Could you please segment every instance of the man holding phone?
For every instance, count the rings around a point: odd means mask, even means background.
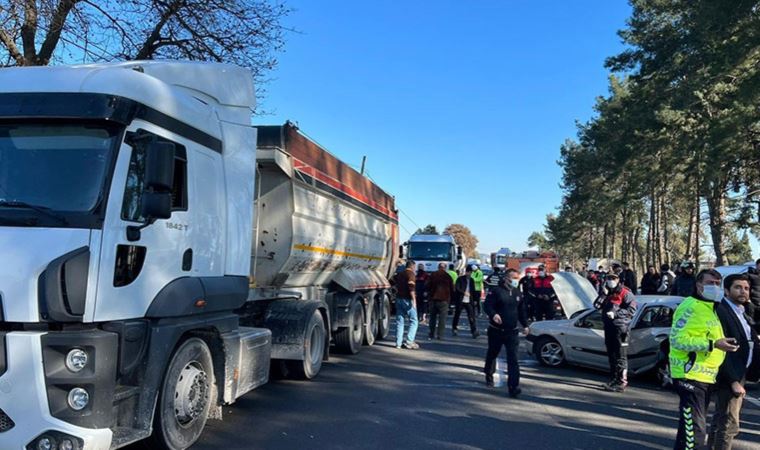
[[[696,279],[695,293],[683,301],[675,311],[670,336],[670,352],[669,356],[671,375],[680,398],[679,409],[679,424],[674,450],[704,448],[706,437],[706,412],[709,402],[711,386],[715,384],[718,372],[726,356],[726,352],[736,352],[739,348],[735,338],[726,338],[715,308],[724,296],[721,286],[722,275],[713,269],[700,271]]]
[[[719,450],[731,450],[733,438],[740,433],[740,413],[743,399],[746,394],[744,387],[747,371],[753,359],[754,347],[759,339],[752,328],[753,322],[745,310],[750,300],[750,280],[746,274],[734,274],[726,277],[724,284],[725,296],[717,308],[717,313],[726,337],[736,339],[739,350],[728,354],[720,368],[714,390],[717,396],[715,412],[713,418],[708,448]]]

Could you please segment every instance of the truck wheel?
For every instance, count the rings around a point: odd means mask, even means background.
[[[336,333],[335,339],[338,349],[345,353],[352,354],[356,354],[360,351],[363,341],[365,328],[364,325],[364,311],[360,302],[356,299],[351,305],[348,318],[349,322],[347,327],[340,328]]]
[[[212,395],[214,385],[213,364],[211,354],[205,342],[198,338],[192,338],[187,340],[176,350],[166,371],[156,409],[151,447],[169,450],[180,450],[188,448],[200,437],[205,425],[213,399]]]
[[[374,293],[372,293],[366,311],[367,316],[366,323],[366,329],[364,335],[364,343],[369,346],[374,345],[378,330],[378,313],[377,309],[378,305],[376,297]]]
[[[325,325],[322,316],[319,311],[315,311],[312,316],[306,330],[304,337],[304,359],[301,361],[287,361],[287,366],[294,378],[309,380],[315,378],[320,371],[324,356],[326,331]]]
[[[377,340],[383,340],[388,336],[390,329],[391,311],[390,300],[387,293],[383,293],[381,303],[380,317],[378,319],[378,327]]]

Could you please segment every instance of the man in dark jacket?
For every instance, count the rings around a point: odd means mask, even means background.
[[[484,308],[489,318],[488,339],[488,348],[486,356],[484,371],[487,385],[493,386],[493,377],[495,370],[495,362],[503,346],[506,348],[507,355],[508,377],[507,385],[510,397],[515,397],[521,393],[519,386],[520,373],[518,361],[519,332],[522,330],[527,335],[529,331],[527,319],[524,306],[518,289],[519,275],[515,269],[508,269],[504,277],[500,278],[498,286],[490,290],[484,304]]]
[[[672,286],[671,295],[685,297],[689,297],[695,293],[696,283],[696,278],[694,273],[695,267],[693,263],[688,263],[674,281]]]
[[[756,325],[755,330],[760,334],[760,259],[758,259],[754,268],[749,268],[747,276],[748,275],[750,286],[750,297],[747,305],[747,311],[750,317],[755,321]]]
[[[620,274],[621,280],[624,286],[628,288],[633,294],[637,294],[637,275],[635,271],[631,269],[628,262],[622,262],[622,273]]]
[[[730,450],[734,437],[739,434],[740,414],[743,398],[746,394],[744,387],[747,371],[753,359],[754,348],[759,338],[752,328],[753,320],[746,315],[745,307],[749,304],[750,284],[747,274],[736,274],[726,277],[724,283],[724,296],[716,311],[726,338],[733,339],[740,348],[734,352],[727,352],[725,360],[720,367],[714,389],[717,393],[717,401],[707,448],[719,450]]]
[[[427,319],[428,309],[428,302],[426,288],[427,281],[430,275],[426,272],[423,264],[418,264],[417,271],[415,278],[415,290],[418,309],[418,313],[421,323],[425,323]]]
[[[614,273],[609,273],[606,278],[605,285],[608,293],[604,296],[600,296],[594,304],[601,312],[604,324],[605,342],[609,361],[611,378],[609,382],[603,385],[604,389],[615,392],[623,392],[627,386],[627,352],[630,324],[637,310],[637,303],[633,294],[629,289],[621,284],[618,275]]]
[[[649,265],[646,272],[643,277],[641,281],[641,295],[656,295],[660,284],[660,275],[656,271],[654,265]]]
[[[455,302],[455,311],[452,324],[452,333],[455,337],[458,332],[458,325],[462,309],[466,309],[471,332],[473,338],[477,338],[479,334],[476,327],[476,323],[473,305],[474,307],[475,296],[479,296],[481,293],[475,290],[475,282],[472,277],[473,269],[469,265],[466,269],[465,275],[458,277],[455,286],[454,298]]]
[[[533,297],[532,290],[533,289],[534,273],[532,270],[528,270],[525,274],[519,281],[518,285],[522,295],[522,300],[525,304],[526,313],[529,321],[535,321],[537,316],[536,307],[536,303],[537,299]]]
[[[448,307],[454,291],[454,284],[451,276],[446,272],[446,263],[439,263],[437,271],[432,274],[427,281],[429,317],[429,338],[432,339],[435,337],[440,340],[443,339],[448,311]]]

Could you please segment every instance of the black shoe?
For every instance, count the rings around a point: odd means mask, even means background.
[[[472,335],[473,339],[477,339],[480,335],[481,334],[477,331],[475,331]]]
[[[458,334],[458,330],[454,329],[452,329],[452,334],[453,336],[457,336]]]
[[[522,392],[521,388],[517,387],[518,388],[510,389],[509,390],[509,395],[511,398],[515,398]]]
[[[605,386],[605,390],[611,392],[616,392],[621,393],[625,391],[627,386],[627,384],[623,384],[618,382],[616,382],[609,385]]]
[[[492,378],[486,378],[486,379],[485,383],[487,387],[494,387],[494,382]]]

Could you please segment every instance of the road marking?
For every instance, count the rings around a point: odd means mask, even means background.
[[[759,408],[760,408],[760,399],[749,396],[745,396],[745,400],[749,402],[755,406]]]

